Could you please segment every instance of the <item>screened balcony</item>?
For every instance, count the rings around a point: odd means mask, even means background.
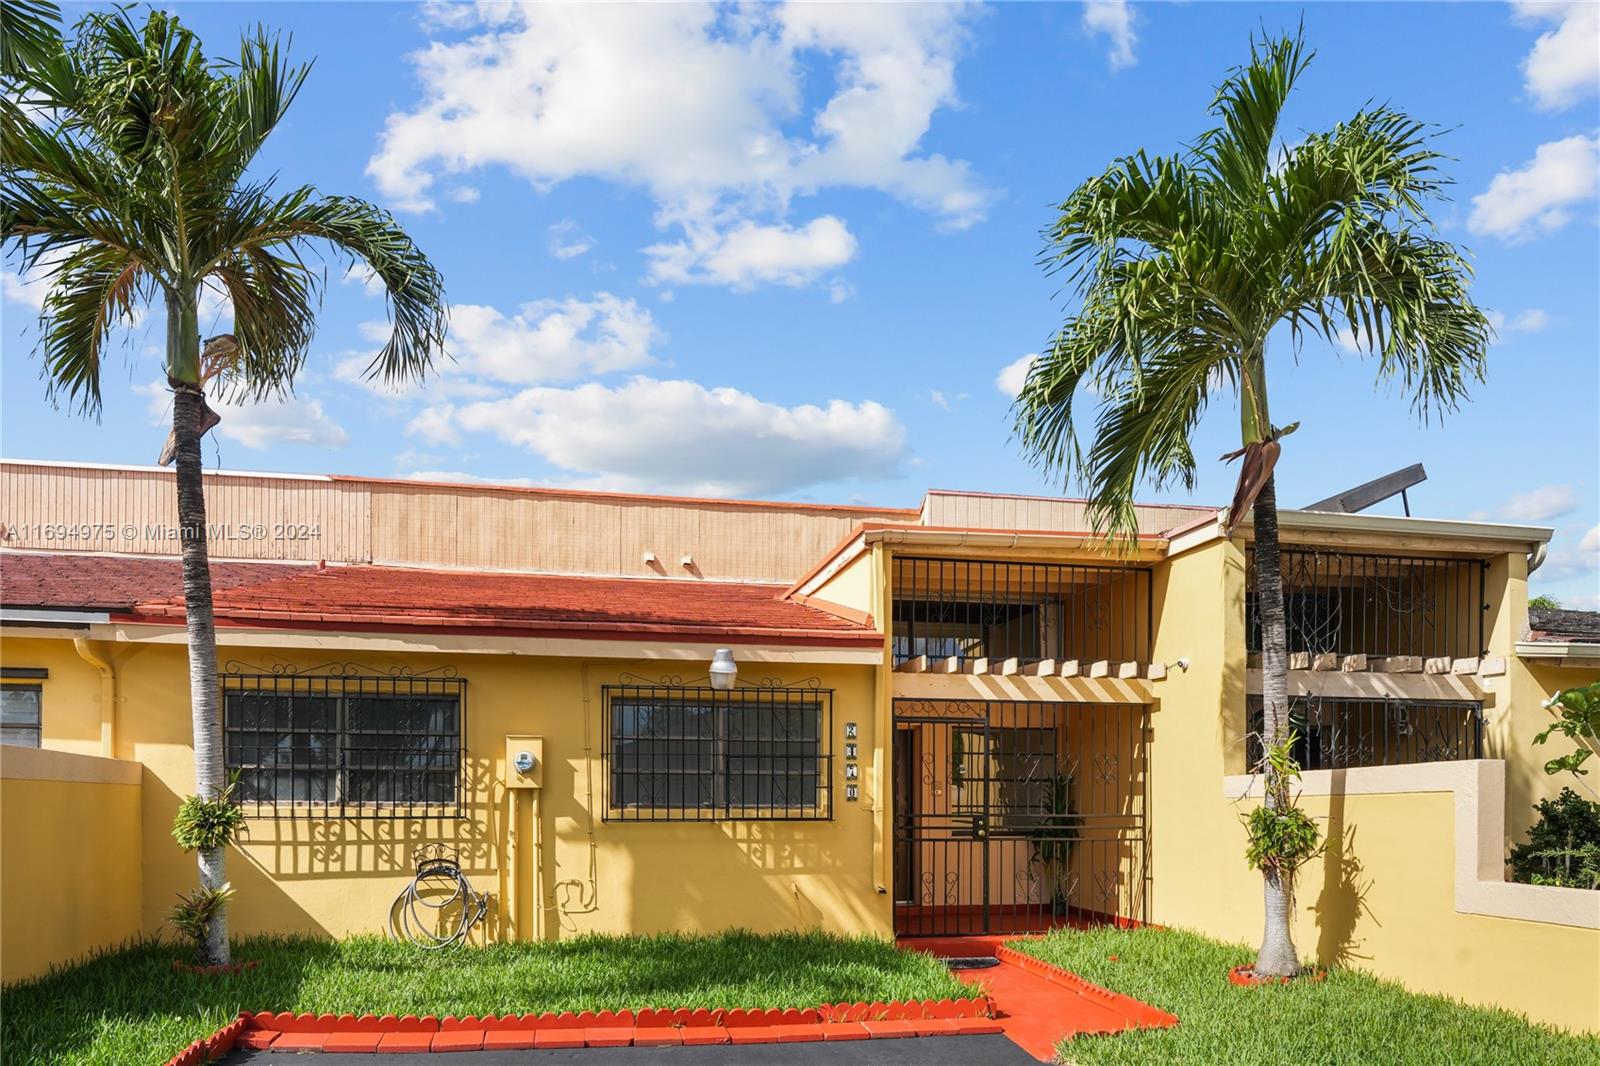
[[[1304,770],[1325,770],[1477,759],[1484,757],[1482,703],[1462,700],[1355,699],[1297,695],[1290,700],[1290,728],[1295,738],[1290,752]],[[1262,698],[1253,694],[1247,702],[1246,760],[1249,767],[1258,766],[1262,759],[1261,735],[1265,726]]]
[[[893,654],[896,665],[922,657],[939,660],[1035,663],[1047,660],[1093,662],[1147,662],[1151,636],[1151,576],[1148,570],[1129,566],[1019,563],[923,558],[895,558],[893,581]]]
[[[1291,654],[1431,658],[1466,658],[1484,655],[1484,564],[1481,560],[1370,554],[1291,548],[1281,551],[1287,623],[1287,649]],[[1262,635],[1257,600],[1254,548],[1248,551],[1246,614],[1248,652],[1262,651]]]

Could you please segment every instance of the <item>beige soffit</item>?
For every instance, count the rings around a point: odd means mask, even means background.
[[[1505,764],[1503,760],[1468,760],[1339,770],[1305,771],[1296,785],[1301,794],[1312,796],[1353,795],[1400,795],[1416,793],[1448,792],[1453,794],[1455,828],[1455,911],[1463,913],[1600,930],[1600,892],[1571,888],[1513,883],[1504,880],[1505,814]],[[1224,777],[1221,790],[1228,799],[1262,796],[1261,779],[1250,774]]]

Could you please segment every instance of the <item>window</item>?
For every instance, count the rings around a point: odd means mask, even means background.
[[[830,690],[767,688],[738,692],[720,692],[707,688],[608,686],[605,690],[607,712],[608,820],[824,819],[831,816]]]
[[[0,686],[0,743],[7,745],[37,748],[41,746],[41,710],[42,688],[38,685],[6,683]]]
[[[456,814],[459,809],[464,725],[464,681],[454,678],[334,675],[236,676],[225,678],[223,713],[226,769],[239,773],[238,801],[268,815],[407,817]]]

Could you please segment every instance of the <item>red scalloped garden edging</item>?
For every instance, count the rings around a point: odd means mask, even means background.
[[[833,1004],[816,1008],[699,1010],[661,1008],[470,1017],[342,1015],[278,1012],[245,1013],[211,1037],[193,1043],[165,1066],[201,1066],[236,1048],[338,1052],[439,1051],[763,1043],[1002,1033],[988,996],[959,999]]]
[[[1176,1016],[1133,998],[1096,985],[1076,974],[1032,956],[1002,945],[995,950],[998,957],[1050,982],[1111,1008],[1128,1020],[1130,1028],[1171,1028],[1180,1022]]]
[[[1324,968],[1301,973],[1292,977],[1279,976],[1269,977],[1255,977],[1252,966],[1246,964],[1231,968],[1228,973],[1228,981],[1236,986],[1247,987],[1284,985],[1294,981],[1306,981],[1319,982],[1325,980],[1327,972]]]

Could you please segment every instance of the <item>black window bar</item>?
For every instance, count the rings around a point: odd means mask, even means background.
[[[1280,551],[1289,653],[1466,658],[1483,655],[1485,561],[1469,559],[1370,554],[1291,548]],[[1263,649],[1256,582],[1255,549],[1247,549],[1246,604],[1247,651],[1258,652]]]
[[[1045,659],[1148,662],[1152,628],[1151,577],[1149,569],[1125,566],[995,562],[898,556],[894,561],[893,604],[893,652],[895,664],[921,656],[931,659],[1014,659],[1026,663]]]
[[[603,818],[609,821],[654,821],[831,820],[833,795],[832,690],[813,686],[783,687],[756,685],[730,690],[678,685],[623,684],[602,686],[607,725],[603,737],[607,792]]]
[[[1290,727],[1296,738],[1291,752],[1303,770],[1342,769],[1478,759],[1483,757],[1483,705],[1477,701],[1411,700],[1388,698],[1358,699],[1300,696],[1290,699]],[[1247,705],[1246,758],[1251,770],[1260,766],[1263,756],[1264,709],[1261,695],[1251,695]]]
[[[466,681],[449,668],[426,672],[380,671],[353,664],[327,664],[304,671],[249,672],[231,663],[221,678],[226,769],[240,776],[236,800],[251,816],[280,819],[392,819],[459,818],[465,805]]]

